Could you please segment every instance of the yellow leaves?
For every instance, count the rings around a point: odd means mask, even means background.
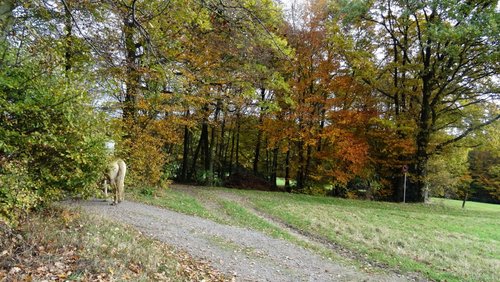
[[[128,153],[128,163],[129,163],[131,179],[134,183],[141,183],[154,186],[159,184],[162,173],[162,168],[165,162],[165,156],[162,150],[164,144],[161,139],[156,138],[146,132],[138,133],[133,140],[127,140],[124,144]]]

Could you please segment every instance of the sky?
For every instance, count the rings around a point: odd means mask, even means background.
[[[306,0],[278,0],[280,1],[284,4],[285,8],[285,9],[289,9],[291,6],[293,2],[297,2],[299,4],[304,2]]]

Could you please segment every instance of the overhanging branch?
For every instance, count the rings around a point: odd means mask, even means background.
[[[455,137],[437,145],[434,150],[434,153],[438,153],[438,152],[442,151],[443,148],[449,145],[459,141],[466,137],[472,132],[491,124],[496,121],[500,119],[500,115],[498,115],[493,118],[483,123],[476,126],[473,126],[467,129],[461,134]]]

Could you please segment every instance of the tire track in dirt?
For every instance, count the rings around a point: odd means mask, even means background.
[[[324,258],[306,249],[283,240],[276,239],[255,231],[237,227],[224,225],[202,218],[187,215],[148,205],[126,201],[117,206],[111,206],[107,203],[100,200],[67,203],[68,206],[79,207],[88,212],[100,215],[111,220],[127,224],[135,228],[144,234],[186,251],[195,257],[207,261],[215,268],[228,275],[233,277],[235,281],[409,281],[408,277],[404,277],[394,273],[379,273],[375,274],[362,272],[352,266],[347,266]]]
[[[260,210],[244,196],[221,190],[211,190],[210,193],[220,199],[236,202],[258,217],[266,222],[283,230],[300,241],[304,242],[317,248],[329,250],[341,257],[359,263],[364,270],[371,272],[390,272],[404,278],[408,281],[429,281],[417,273],[404,273],[400,270],[382,263],[371,260],[366,256],[348,249],[319,235],[308,232],[291,225]],[[217,203],[210,201],[205,197],[199,195],[202,187],[198,186],[193,186],[177,184],[171,186],[175,191],[187,193],[196,198],[205,205],[208,210],[215,211]]]

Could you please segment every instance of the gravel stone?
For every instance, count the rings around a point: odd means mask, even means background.
[[[230,276],[236,281],[402,281],[415,280],[408,277],[403,277],[395,273],[365,273],[352,266],[348,266],[322,257],[309,250],[286,241],[270,237],[262,233],[247,229],[219,224],[210,220],[178,213],[173,211],[139,203],[127,201],[115,206],[101,200],[91,200],[89,201],[65,202],[68,206],[79,207],[88,212],[99,215],[112,220],[127,224],[135,228],[140,232],[167,244],[186,251],[196,258],[207,261],[215,268]]]

